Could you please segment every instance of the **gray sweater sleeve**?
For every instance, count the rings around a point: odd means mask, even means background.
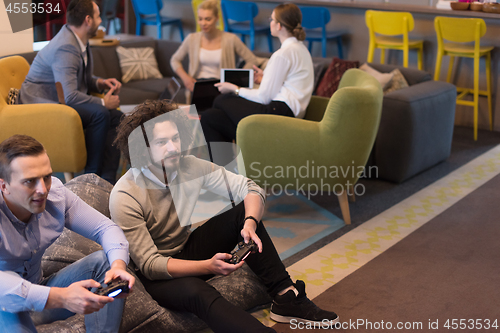
[[[129,243],[130,257],[145,277],[151,280],[170,279],[172,278],[168,272],[167,267],[168,261],[170,257],[160,254],[157,247],[154,242],[148,229],[147,223],[152,213],[148,208],[142,206],[139,202],[146,202],[140,198],[145,195],[144,191],[135,191],[133,187],[129,191],[121,190],[117,190],[116,185],[110,196],[110,211],[113,221],[121,227]]]

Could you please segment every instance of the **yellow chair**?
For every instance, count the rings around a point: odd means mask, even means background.
[[[439,80],[443,55],[448,55],[450,58],[447,76],[447,82],[450,82],[455,57],[465,57],[474,59],[474,89],[456,87],[458,94],[456,104],[474,106],[474,140],[477,140],[478,116],[478,103],[479,95],[487,96],[490,126],[490,130],[493,130],[491,92],[491,50],[495,47],[489,46],[480,46],[480,39],[486,32],[486,25],[483,19],[477,18],[463,18],[441,17],[437,16],[434,21],[438,44],[438,49],[434,76],[434,80]],[[479,90],[479,70],[480,58],[486,56],[486,69],[487,91]],[[468,93],[473,94],[473,101],[462,100]],[[450,41],[452,43],[445,43],[444,40]],[[463,44],[463,43],[475,42],[472,44]]]
[[[198,7],[201,3],[205,1],[206,0],[192,0],[191,2],[195,18],[196,26],[196,31],[201,31],[201,29],[198,22]],[[219,30],[224,31],[224,26],[223,22],[222,11],[220,3],[220,1],[218,1],[218,14],[219,18],[218,22],[217,27]]]
[[[15,134],[25,134],[33,137],[43,144],[51,161],[53,172],[64,172],[66,181],[72,178],[74,172],[78,172],[84,169],[86,162],[86,151],[84,135],[81,119],[75,110],[65,105],[55,104],[36,104],[8,105],[6,101],[10,88],[20,88],[30,68],[28,63],[22,56],[13,56],[0,59],[0,142]]]
[[[408,67],[408,59],[409,49],[418,49],[418,69],[422,71],[423,63],[423,40],[409,40],[408,33],[414,29],[414,19],[410,12],[394,12],[366,10],[365,17],[366,24],[369,30],[370,40],[367,61],[373,62],[374,51],[377,48],[381,49],[380,63],[385,63],[385,49],[403,50],[403,63],[404,67]]]

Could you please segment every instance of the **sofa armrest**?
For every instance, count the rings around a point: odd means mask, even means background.
[[[408,84],[411,86],[421,82],[430,81],[434,78],[427,72],[412,68],[407,68],[399,66],[393,65],[377,64],[373,63],[369,63],[369,66],[375,69],[380,72],[384,73],[388,73],[398,68],[405,78]]]
[[[399,183],[428,168],[445,159],[450,155],[456,103],[456,87],[449,83],[437,81],[427,81],[386,94],[383,100],[382,116],[374,150],[374,162],[378,168],[378,176],[382,179],[393,181]]]

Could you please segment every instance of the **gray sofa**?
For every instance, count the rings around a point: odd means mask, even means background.
[[[196,332],[205,328],[205,323],[191,313],[170,311],[158,305],[145,290],[138,278],[133,291],[126,300],[120,332],[167,332],[171,333],[184,332]],[[259,278],[246,266],[227,277],[215,277],[208,281],[227,299],[232,303],[246,310],[270,304],[271,300]],[[98,244],[79,235],[65,228],[62,235],[46,251],[42,260],[42,267],[44,276],[48,276],[77,260],[102,248]],[[87,203],[105,215],[109,217],[108,200],[112,185],[100,178],[94,174],[86,174],[75,178],[69,182],[65,186],[75,193]],[[85,332],[84,315],[75,315],[65,320],[36,326],[39,333],[66,332]],[[32,313],[33,321],[37,323],[37,313]]]
[[[376,165],[378,169],[378,178],[400,183],[446,159],[450,154],[454,123],[456,100],[456,87],[449,83],[433,80],[429,73],[410,68],[405,68],[391,65],[371,64],[369,65],[380,72],[387,73],[398,67],[410,86],[384,95],[382,113],[379,129],[372,153],[371,164]]]
[[[164,91],[170,78],[177,75],[172,70],[170,66],[170,58],[177,49],[180,43],[166,40],[157,40],[141,38],[130,38],[120,43],[120,45],[126,48],[149,47],[153,47],[160,72],[163,74],[164,79],[154,79],[131,81],[123,85],[119,96],[121,105],[134,104],[139,104],[143,102],[147,99],[157,99]],[[105,78],[116,78],[121,82],[122,74],[118,57],[115,46],[91,46],[91,49],[93,57],[94,75]],[[38,52],[30,52],[28,53],[20,54],[31,64],[37,53]],[[181,103],[185,103],[185,95],[180,91],[175,101]],[[187,68],[188,64],[187,57],[182,64]]]

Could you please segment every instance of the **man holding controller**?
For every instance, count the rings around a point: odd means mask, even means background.
[[[213,163],[183,153],[190,147],[192,129],[184,112],[168,102],[161,101],[147,101],[139,106],[123,120],[118,128],[116,143],[132,167],[116,184],[110,196],[110,210],[112,218],[123,230],[130,244],[130,256],[137,269],[137,275],[151,296],[161,305],[172,310],[192,312],[207,323],[214,332],[275,332],[272,328],[266,327],[250,314],[231,304],[214,288],[205,281],[215,275],[228,275],[241,267],[244,262],[232,263],[230,253],[238,242],[256,243],[257,250],[245,259],[250,268],[260,277],[274,301],[271,310],[271,319],[287,323],[294,319],[307,322],[338,321],[336,313],[322,310],[306,297],[304,282],[298,280],[294,285],[284,266],[261,220],[264,210],[265,192],[251,180],[241,175],[236,175]],[[203,190],[231,199],[233,208],[210,218],[202,225],[191,231],[191,219]]]
[[[49,158],[43,146],[37,140],[25,135],[14,135],[0,144],[0,281],[0,324],[3,330],[13,332],[36,332],[35,325],[30,316],[31,311],[41,312],[37,324],[43,324],[65,319],[77,313],[85,315],[85,325],[88,332],[118,332],[121,322],[124,300],[95,294],[88,289],[100,287],[102,282],[106,283],[122,280],[128,282],[126,287],[133,288],[135,278],[125,270],[129,260],[127,240],[119,227],[99,212],[89,206],[64,186],[57,178],[53,177]],[[43,279],[41,265],[43,253],[59,236],[65,227],[101,244],[104,251],[97,251],[78,261]]]

